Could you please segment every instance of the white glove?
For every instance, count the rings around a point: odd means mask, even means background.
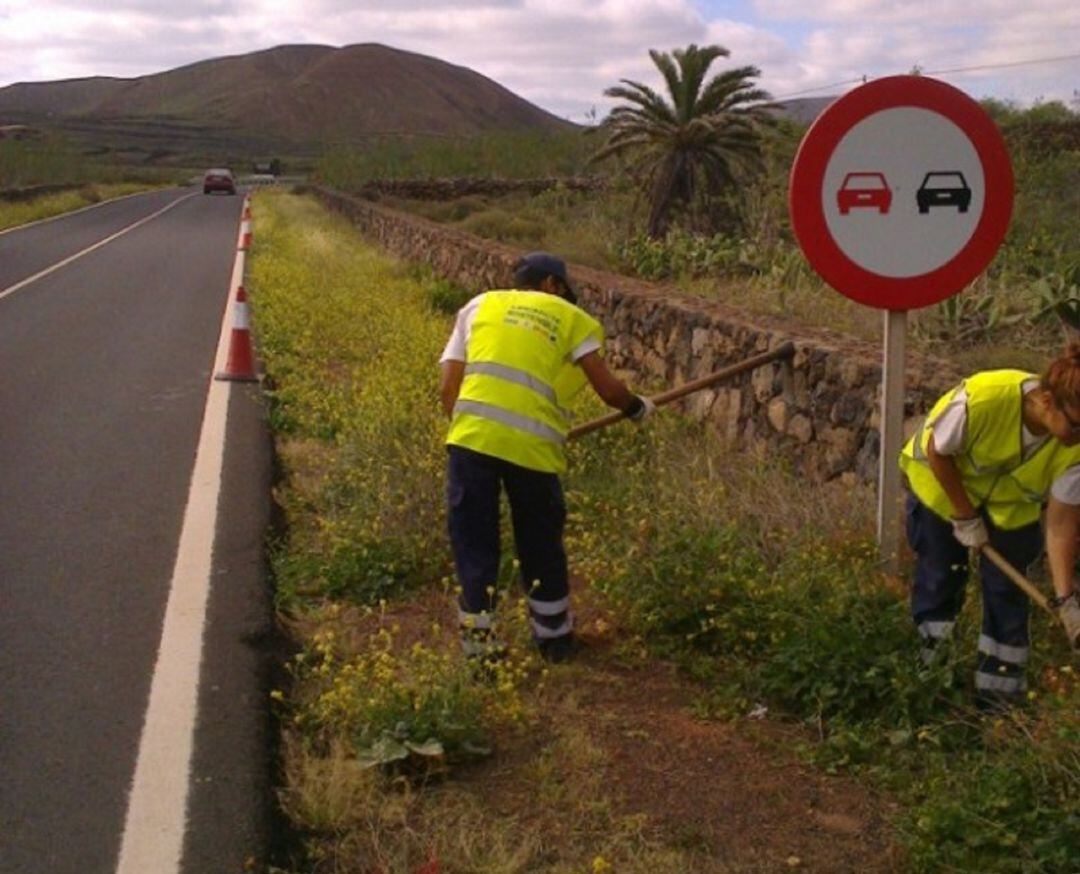
[[[978,549],[988,543],[989,537],[984,521],[980,515],[969,518],[952,520],[953,530],[954,535],[961,544],[969,548]]]
[[[646,418],[655,413],[657,408],[653,401],[647,397],[637,394],[635,403],[632,408],[633,412],[627,413],[628,418],[637,424],[641,424]]]
[[[1056,604],[1059,616],[1065,627],[1070,642],[1075,649],[1080,651],[1080,597],[1074,592],[1062,599],[1057,599]]]

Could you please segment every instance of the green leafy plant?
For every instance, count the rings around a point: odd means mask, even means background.
[[[294,675],[309,686],[308,699],[298,710],[293,721],[316,741],[333,737],[348,737],[357,760],[364,768],[389,766],[427,773],[458,762],[491,754],[486,725],[489,691],[472,680],[463,661],[419,642],[403,652],[396,650],[393,631],[384,628],[369,637],[365,650],[348,658],[339,654],[333,631],[318,634],[293,664]]]
[[[448,315],[454,315],[475,293],[446,279],[433,277],[425,284],[425,290],[429,304],[437,312]]]
[[[1075,331],[1080,331],[1080,285],[1076,280],[1080,279],[1080,260],[1069,267],[1067,273],[1055,273],[1038,279],[1033,286],[1035,297],[1033,319],[1040,320],[1053,316],[1064,326]]]

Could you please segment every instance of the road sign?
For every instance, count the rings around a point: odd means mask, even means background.
[[[790,174],[789,208],[799,245],[816,271],[835,289],[858,302],[887,310],[907,310],[935,303],[961,290],[984,270],[994,256],[1007,230],[1013,204],[1013,175],[1006,148],[997,126],[977,102],[946,83],[922,76],[895,76],[871,82],[838,99],[817,120],[803,139]]]

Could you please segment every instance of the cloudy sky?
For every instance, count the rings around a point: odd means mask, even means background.
[[[909,72],[916,66],[978,97],[992,96],[1027,104],[1039,99],[1060,99],[1080,109],[1080,0],[387,0],[0,0],[0,84],[101,75],[129,77],[165,70],[204,59],[294,43],[344,44],[375,42],[430,55],[474,69],[554,113],[582,123],[592,108],[602,115],[609,107],[602,90],[623,77],[656,84],[658,78],[646,54],[649,48],[670,49],[692,43],[717,43],[731,50],[730,65],[754,64],[762,70],[761,84],[778,98],[840,94],[862,78]]]

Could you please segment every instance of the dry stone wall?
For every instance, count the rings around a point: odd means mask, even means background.
[[[682,295],[664,287],[572,264],[571,275],[580,292],[581,305],[605,325],[608,361],[641,389],[658,390],[674,387],[791,340],[797,348],[792,361],[774,363],[717,388],[696,393],[683,402],[683,410],[694,418],[707,421],[722,439],[761,454],[778,453],[789,458],[795,470],[815,481],[839,478],[846,482],[873,481],[877,474],[881,348],[829,331],[806,328],[777,318],[751,316],[727,306]],[[364,234],[400,258],[428,264],[439,274],[475,291],[512,286],[512,266],[522,251],[320,187],[311,189],[326,205],[348,217]],[[946,361],[910,354],[906,374],[906,415],[909,430],[935,399],[961,377]]]
[[[363,184],[352,193],[366,199],[377,199],[381,196],[433,201],[451,200],[466,196],[502,196],[519,193],[534,195],[556,188],[577,192],[598,190],[604,187],[605,181],[600,177],[583,176],[575,177],[521,179],[495,179],[484,177],[374,180]]]

